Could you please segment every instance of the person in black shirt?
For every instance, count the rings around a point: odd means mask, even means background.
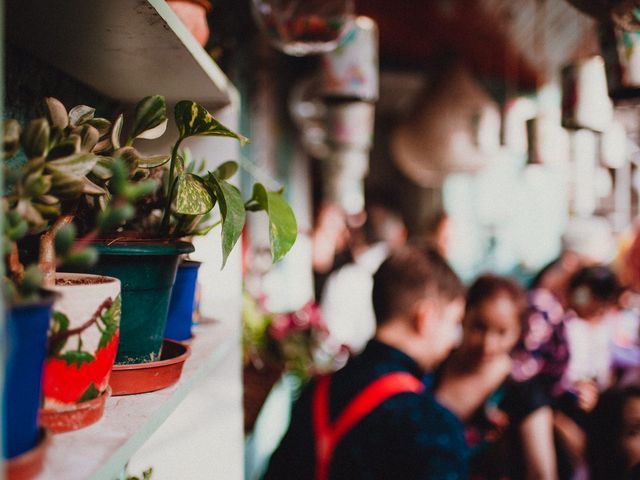
[[[431,479],[454,480],[467,478],[467,450],[461,423],[453,414],[437,403],[432,395],[424,390],[420,379],[425,372],[434,369],[448,353],[454,344],[463,309],[462,287],[457,277],[439,254],[433,250],[409,246],[401,249],[384,262],[374,276],[373,299],[377,325],[376,335],[368,344],[362,354],[354,358],[341,370],[328,377],[322,377],[309,384],[294,407],[290,427],[271,460],[265,478],[269,480],[340,479]]]

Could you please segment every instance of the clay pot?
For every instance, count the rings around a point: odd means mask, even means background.
[[[56,277],[56,285],[51,289],[59,293],[54,305],[54,315],[49,338],[49,350],[44,369],[43,382],[44,406],[40,413],[41,425],[56,433],[78,429],[96,422],[101,418],[108,392],[109,378],[118,346],[121,311],[120,281],[116,278],[84,274],[58,273]]]
[[[192,34],[197,41],[203,46],[207,43],[209,36],[209,29],[207,19],[207,14],[213,9],[209,0],[167,0],[168,4]]]

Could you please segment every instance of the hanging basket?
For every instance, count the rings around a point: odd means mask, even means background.
[[[250,362],[243,369],[243,398],[244,420],[244,430],[245,434],[250,433],[253,429],[258,416],[267,397],[275,384],[280,378],[283,372],[283,364],[272,362],[265,363],[262,368],[258,368]]]

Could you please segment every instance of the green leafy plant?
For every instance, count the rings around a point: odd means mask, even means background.
[[[295,217],[281,190],[276,192],[269,191],[260,183],[254,184],[251,198],[244,202],[239,189],[228,181],[238,170],[238,164],[233,161],[225,162],[212,171],[202,172],[189,166],[180,147],[187,138],[198,136],[212,136],[233,138],[244,144],[248,142],[247,138],[229,129],[218,121],[202,106],[192,101],[179,101],[174,110],[178,136],[168,156],[161,155],[146,157],[136,149],[137,139],[157,138],[164,133],[167,123],[165,99],[157,95],[144,98],[136,106],[134,119],[126,142],[121,142],[125,117],[121,116],[114,122],[109,138],[110,145],[103,150],[104,159],[99,162],[99,170],[90,172],[91,179],[102,188],[110,192],[114,191],[114,180],[103,170],[117,157],[123,158],[129,170],[125,188],[137,190],[143,181],[154,181],[157,187],[144,193],[136,203],[134,216],[119,225],[112,235],[117,238],[175,239],[205,234],[217,225],[221,225],[223,266],[241,234],[245,223],[247,211],[264,211],[268,216],[272,258],[276,262],[289,251],[298,236]],[[221,219],[216,223],[204,223],[217,204]],[[102,209],[102,198],[88,200],[94,211]]]
[[[62,264],[73,266],[92,264],[97,258],[96,252],[87,247],[100,230],[121,222],[132,216],[133,208],[128,202],[136,197],[116,188],[115,195],[93,182],[89,176],[104,158],[97,154],[103,149],[111,124],[108,120],[94,116],[95,110],[82,104],[68,111],[57,99],[49,97],[45,101],[47,116],[30,120],[24,128],[14,119],[4,121],[3,156],[5,167],[11,162],[20,164],[17,168],[5,168],[6,190],[2,203],[4,218],[3,232],[5,267],[5,294],[10,299],[32,299],[38,296],[39,288],[53,285],[56,268]],[[73,221],[85,198],[105,198],[104,211],[82,239],[77,239]],[[29,235],[39,235],[39,249],[27,266],[21,261],[18,243]],[[109,176],[122,177],[124,168],[123,160],[114,157],[107,167]]]

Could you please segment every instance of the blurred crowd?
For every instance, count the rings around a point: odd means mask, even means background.
[[[640,233],[626,242],[615,242],[604,219],[572,219],[564,236],[562,253],[525,285],[515,279],[484,272],[466,287],[464,312],[452,348],[440,360],[423,369],[421,381],[425,391],[461,421],[467,450],[464,460],[469,470],[459,476],[418,476],[414,478],[533,479],[615,479],[640,478]],[[364,217],[333,224],[332,238],[343,248],[342,260],[333,265],[334,257],[318,263],[318,297],[328,329],[357,356],[368,357],[372,342],[385,339],[420,363],[407,347],[393,336],[386,337],[380,312],[376,308],[376,283],[380,266],[397,251],[415,245],[435,251],[446,259],[451,220],[443,212],[434,216],[422,238],[409,240],[400,216],[382,205],[371,205]],[[351,474],[332,478],[361,478]]]

